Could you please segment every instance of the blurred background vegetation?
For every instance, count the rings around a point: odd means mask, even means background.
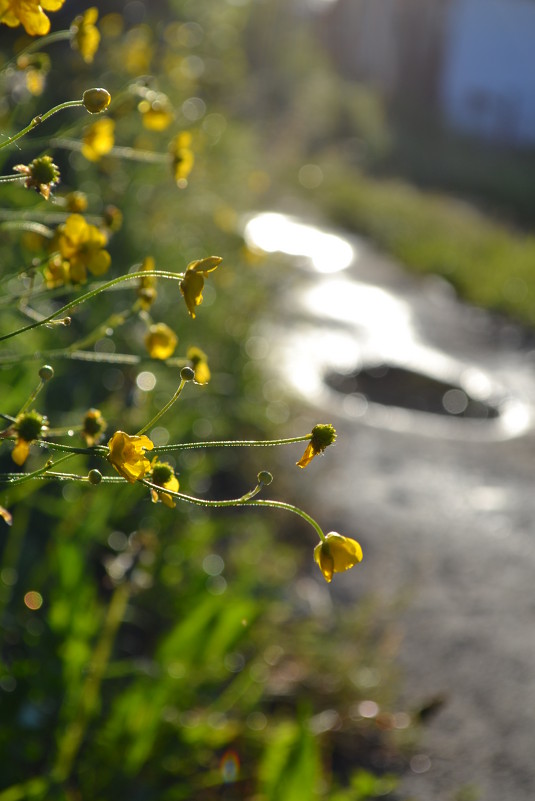
[[[284,278],[284,261],[248,250],[240,233],[244,214],[274,207],[330,219],[372,237],[412,269],[440,274],[468,299],[532,324],[533,240],[528,232],[533,192],[533,156],[451,134],[416,102],[387,96],[372,83],[345,75],[322,37],[323,15],[305,4],[276,0],[150,0],[98,2],[101,45],[89,64],[65,41],[49,45],[40,61],[7,64],[29,43],[21,28],[0,30],[3,77],[0,117],[3,132],[13,133],[52,105],[77,98],[90,86],[104,86],[111,92],[116,147],[166,155],[173,135],[190,131],[195,164],[185,187],[177,187],[169,163],[141,162],[124,151],[89,162],[76,147],[93,121],[80,109],[65,111],[0,155],[3,173],[44,153],[51,153],[63,176],[51,203],[15,184],[2,185],[1,231],[2,279],[42,258],[43,241],[13,225],[18,220],[54,225],[65,218],[65,196],[76,189],[88,197],[87,219],[101,220],[110,206],[121,210],[122,224],[109,240],[113,278],[153,256],[157,268],[181,272],[190,261],[217,253],[225,262],[210,278],[196,320],[189,319],[175,284],[160,288],[150,315],[177,331],[180,357],[193,345],[207,352],[213,378],[207,386],[191,388],[151,435],[157,444],[205,439],[252,439],[306,434],[295,430],[294,407],[275,408],[254,355],[250,321],[269,307],[272,289]],[[363,598],[357,607],[326,603],[309,575],[314,537],[284,513],[154,506],[138,487],[35,482],[3,492],[0,501],[13,512],[13,526],[1,529],[0,801],[24,799],[260,799],[283,801],[397,798],[396,775],[404,771],[420,718],[397,707],[398,682],[389,629],[394,615],[376,600]],[[15,415],[37,383],[39,366],[47,360],[56,372],[35,403],[54,428],[79,426],[87,409],[98,406],[112,430],[138,430],[176,391],[178,369],[149,358],[144,348],[145,324],[136,316],[117,326],[112,316],[128,310],[136,299],[133,284],[77,309],[70,328],[39,328],[5,345],[1,356],[2,414]],[[249,490],[259,469],[274,471],[273,496],[292,501],[290,470],[303,449],[183,451],[173,461],[183,491],[215,498],[235,497]],[[171,122],[159,131],[145,127],[137,104],[146,90],[165,93],[174,112]],[[105,322],[91,348],[110,361],[88,362],[48,354],[96,331]],[[23,319],[13,300],[21,284],[7,280],[1,304],[3,333],[19,327]],[[39,312],[48,314],[83,288],[47,290],[37,283]],[[88,4],[68,0],[52,18],[53,30],[67,29]],[[1,470],[13,470],[8,446],[1,449]],[[112,363],[116,354],[134,354],[133,364]],[[27,470],[43,462],[36,448]],[[73,470],[97,466],[80,458]],[[311,499],[311,514],[318,516],[319,501]]]

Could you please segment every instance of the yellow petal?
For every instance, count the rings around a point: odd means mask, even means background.
[[[187,272],[184,278],[180,283],[180,290],[183,296],[189,313],[192,318],[195,318],[195,308],[202,303],[202,292],[204,285],[204,280],[203,273],[191,272]]]
[[[306,448],[304,453],[300,460],[296,464],[301,468],[305,468],[312,460],[317,453],[313,447],[312,443],[309,443]]]
[[[26,460],[29,454],[29,444],[26,440],[19,438],[16,442],[15,446],[12,452],[12,459],[17,465],[22,466]]]

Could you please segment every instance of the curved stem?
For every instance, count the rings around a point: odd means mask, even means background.
[[[21,138],[43,122],[55,114],[67,108],[79,107],[83,106],[83,100],[78,100],[76,101],[66,101],[58,105],[41,115],[37,115],[26,127],[3,142],[0,143],[0,150],[8,146]]]
[[[250,500],[247,495],[237,499],[223,500],[219,501],[202,499],[164,488],[165,493],[176,499],[199,506],[214,508],[237,507],[241,506],[254,507],[264,507],[275,508],[290,512],[299,516],[312,526],[322,541],[325,542],[326,538],[319,524],[309,515],[298,507],[288,503],[271,499],[261,500]],[[162,492],[162,487],[142,478],[141,483],[157,492]]]
[[[177,390],[173,396],[163,408],[143,427],[137,432],[137,436],[141,435],[154,425],[168,410],[175,402],[183,391],[184,387],[187,382],[185,379],[181,379],[179,386]]]
[[[70,453],[58,459],[53,463],[47,462],[45,466],[34,472],[21,475],[19,473],[17,478],[9,478],[5,479],[0,475],[0,483],[7,483],[11,487],[18,486],[32,480],[40,477],[47,473],[50,468],[56,466],[61,463],[72,458],[76,454]],[[7,474],[8,476],[12,476],[14,474]]]
[[[181,280],[185,277],[183,273],[177,273],[156,270],[152,271],[140,271],[127,274],[111,280],[88,292],[65,305],[40,321],[35,322],[0,337],[0,341],[4,341],[41,325],[44,325],[59,316],[92,298],[102,292],[123,282],[139,278],[146,278],[151,276],[165,278],[172,280]]]
[[[171,452],[190,449],[197,449],[215,447],[252,447],[275,446],[295,443],[310,440],[311,434],[295,437],[270,440],[244,441],[239,440],[223,441],[213,441],[184,443],[156,446],[153,450],[154,453],[160,453]]]
[[[45,47],[56,42],[67,40],[71,38],[71,34],[70,30],[60,30],[40,37],[32,42],[15,56],[5,67],[9,66],[17,61],[21,57],[43,49]]]

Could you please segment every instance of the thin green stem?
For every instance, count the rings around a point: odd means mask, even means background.
[[[0,143],[0,150],[8,146],[21,138],[53,115],[67,108],[82,107],[84,102],[81,99],[76,101],[66,101],[54,107],[43,114],[35,116],[32,120],[26,127],[3,142]]]
[[[46,382],[41,379],[37,386],[32,392],[26,401],[20,409],[17,416],[21,414],[31,405],[38,395],[44,386]]]
[[[37,51],[42,51],[43,48],[51,44],[61,41],[69,40],[71,38],[71,34],[70,30],[62,30],[40,37],[33,41],[16,55],[4,68],[9,66],[17,61],[23,56],[30,54]]]
[[[30,220],[24,220],[11,220],[0,223],[0,230],[28,231],[39,234],[50,239],[53,237],[54,233],[51,229],[41,223]],[[28,271],[26,267],[22,272]],[[0,183],[3,181],[0,178]]]
[[[137,437],[143,434],[157,422],[168,410],[176,401],[179,397],[188,381],[182,378],[179,385],[177,390],[173,396],[155,416],[143,427],[137,432]]]
[[[319,524],[309,515],[298,507],[288,503],[271,499],[263,500],[252,500],[248,499],[247,495],[237,499],[223,500],[218,501],[199,498],[170,490],[165,487],[164,492],[172,497],[194,505],[205,507],[214,508],[237,507],[241,506],[248,507],[264,507],[275,508],[290,512],[299,516],[312,526],[322,541],[325,542],[326,538]],[[141,483],[157,492],[162,491],[162,487],[155,484],[143,478]]]
[[[105,153],[106,157],[112,157],[126,159],[139,162],[165,164],[169,163],[169,155],[157,152],[135,149],[135,148],[115,146]],[[61,138],[53,138],[50,142],[50,146],[80,152],[83,147],[83,143],[78,140],[59,137]]]
[[[217,441],[195,442],[173,444],[156,446],[153,451],[155,453],[163,453],[183,450],[216,447],[255,447],[274,446],[290,444],[310,440],[311,433],[301,436],[288,438],[269,440],[260,440],[254,441],[250,440],[244,441],[237,440],[225,441]]]
[[[60,308],[47,317],[44,317],[41,321],[37,321],[0,337],[0,341],[4,341],[41,325],[44,325],[59,316],[103,292],[123,282],[133,280],[139,278],[145,278],[153,276],[173,280],[181,280],[185,277],[183,273],[175,273],[157,270],[152,271],[140,271],[127,274],[111,280],[84,294]]]
[[[36,471],[22,475],[18,474],[18,477],[5,479],[1,474],[0,477],[0,482],[9,484],[10,487],[19,486],[43,475],[47,473],[50,468],[55,466],[72,458],[76,454],[70,453],[52,462],[47,462],[43,467]],[[6,474],[11,476],[14,474]]]
[[[26,179],[26,176],[19,173],[12,175],[0,176],[0,183],[5,183],[24,180]]]
[[[84,448],[66,445],[59,443],[51,442],[44,440],[35,440],[35,444],[50,450],[74,454],[81,454],[105,456],[107,455],[108,451],[107,447],[98,445],[91,448]]]
[[[132,309],[128,309],[124,311],[112,314],[109,318],[98,326],[86,336],[70,344],[66,351],[71,352],[84,348],[92,344],[103,336],[109,328],[115,329],[124,324],[133,313]]]

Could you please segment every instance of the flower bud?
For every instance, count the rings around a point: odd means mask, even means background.
[[[92,88],[85,91],[82,98],[82,102],[87,111],[92,114],[97,114],[105,110],[109,106],[111,99],[110,93],[105,88]]]
[[[52,366],[46,364],[42,366],[39,370],[39,376],[43,382],[48,381],[53,378],[54,374],[54,370],[53,370]]]
[[[267,486],[271,484],[273,480],[272,474],[268,471],[260,471],[257,476],[258,483]]]
[[[180,375],[182,380],[185,381],[190,381],[194,380],[195,376],[195,372],[194,371],[191,367],[187,366],[186,366],[181,369]]]
[[[88,479],[89,483],[93,485],[97,485],[101,483],[103,477],[100,471],[96,469],[91,469],[88,474]]]

